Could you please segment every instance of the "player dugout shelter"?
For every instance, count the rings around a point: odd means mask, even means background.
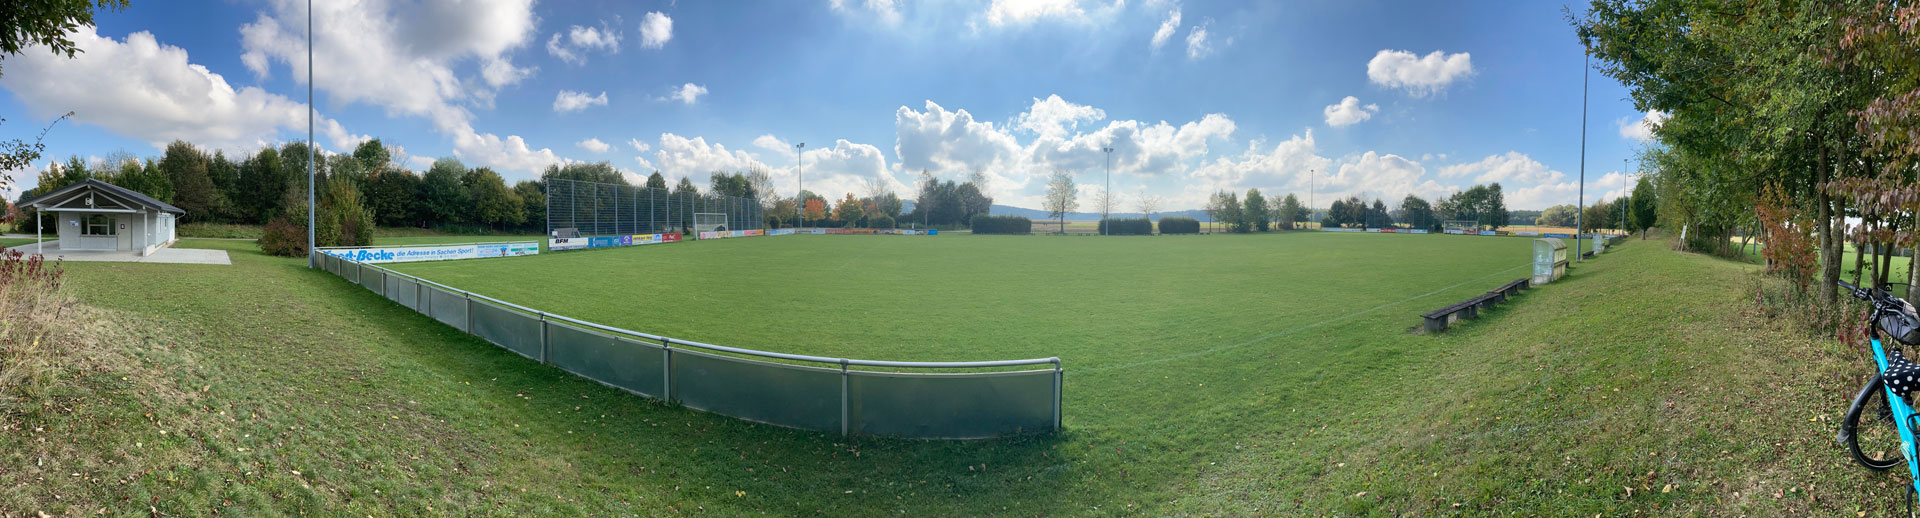
[[[65,251],[134,251],[143,257],[176,242],[175,221],[186,212],[169,204],[132,190],[89,178],[20,202],[17,206],[36,210],[36,238],[41,237],[39,219],[50,213],[56,218],[59,249]]]

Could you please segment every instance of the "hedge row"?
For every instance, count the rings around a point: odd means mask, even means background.
[[[974,234],[1030,234],[1032,229],[1032,223],[1029,218],[1020,216],[994,216],[976,215],[971,220],[971,229]]]
[[[1198,234],[1200,229],[1200,223],[1197,219],[1189,217],[1164,217],[1159,220],[1159,232],[1162,234]]]
[[[1153,223],[1146,218],[1124,218],[1120,219],[1102,220],[1099,225],[1099,233],[1106,235],[1151,235],[1153,231]]]

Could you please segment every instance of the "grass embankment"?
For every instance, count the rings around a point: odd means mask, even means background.
[[[1166,266],[1099,249],[1106,241],[1169,242],[1173,239],[1056,239],[1024,237],[1040,249],[1001,247],[988,238],[806,237],[639,247],[635,268],[692,268],[681,254],[807,254],[816,273],[779,282],[804,283],[817,320],[788,342],[715,340],[729,345],[863,347],[875,357],[905,352],[974,357],[999,345],[1063,351],[1068,363],[1067,432],[1061,436],[957,443],[835,437],[762,426],[664,406],[530,363],[289,259],[261,257],[244,241],[183,242],[233,251],[234,267],[100,263],[68,265],[75,293],[125,334],[113,343],[127,360],[72,371],[50,403],[7,414],[0,447],[0,508],[21,511],[191,514],[322,511],[332,514],[520,513],[929,515],[1266,514],[1829,514],[1892,510],[1901,478],[1854,469],[1830,439],[1848,396],[1866,374],[1853,353],[1779,329],[1750,315],[1752,267],[1633,242],[1576,268],[1572,278],[1538,289],[1443,336],[1409,334],[1418,313],[1498,284],[1509,259],[1489,265],[1450,246],[1506,247],[1494,238],[1314,234],[1193,238],[1214,243]],[[995,295],[1053,310],[1007,320],[994,308],[975,309],[963,335],[933,323],[913,324],[950,337],[892,346],[895,331],[868,325],[865,311],[954,313],[935,302],[1016,281],[1031,283],[1025,295]],[[934,244],[934,256],[972,253],[1026,266],[996,269],[1014,280],[930,281],[927,264],[895,264],[868,244]],[[709,287],[689,294],[726,303],[677,306],[677,317],[649,322],[652,331],[769,295],[747,279],[763,272],[726,270],[730,276],[670,280]],[[551,255],[558,273],[625,250]],[[849,292],[917,292],[912,302],[849,300]],[[1425,266],[1486,282],[1433,287]],[[1189,290],[1180,286],[1192,268],[1226,279]],[[1169,295],[1135,301],[1106,284]],[[1331,265],[1298,264],[1310,256],[1333,256]],[[644,312],[677,300],[628,305]],[[1227,296],[1201,291],[1242,285]]]

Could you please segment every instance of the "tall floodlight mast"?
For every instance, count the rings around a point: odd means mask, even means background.
[[[1103,204],[1102,231],[1102,235],[1111,235],[1110,222],[1110,204],[1113,196],[1111,192],[1111,154],[1115,148],[1107,147],[1103,147],[1102,151],[1106,156],[1106,187],[1102,199]]]
[[[314,87],[313,66],[313,39],[312,35],[313,19],[312,1],[308,0],[309,20],[307,33],[309,46],[308,58],[309,108],[309,139],[307,149],[309,153],[308,160],[309,171],[308,194],[308,229],[307,249],[310,269],[316,267],[316,261],[313,255],[315,251],[315,227],[316,223],[315,202],[314,129],[313,117],[315,112],[313,96]]]

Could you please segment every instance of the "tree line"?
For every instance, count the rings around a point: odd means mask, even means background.
[[[1802,292],[1817,284],[1820,300],[1835,301],[1846,241],[1856,242],[1855,265],[1883,266],[1892,251],[1914,247],[1920,215],[1920,37],[1920,7],[1907,2],[1770,0],[1734,5],[1708,0],[1598,0],[1581,16],[1568,15],[1573,33],[1586,45],[1601,73],[1627,86],[1636,109],[1665,115],[1653,132],[1655,140],[1640,158],[1651,176],[1657,219],[1683,237],[1679,246],[1699,251],[1741,256],[1753,237],[1762,237],[1768,269],[1792,279]],[[1886,282],[1889,268],[1879,267],[1870,280]]]

